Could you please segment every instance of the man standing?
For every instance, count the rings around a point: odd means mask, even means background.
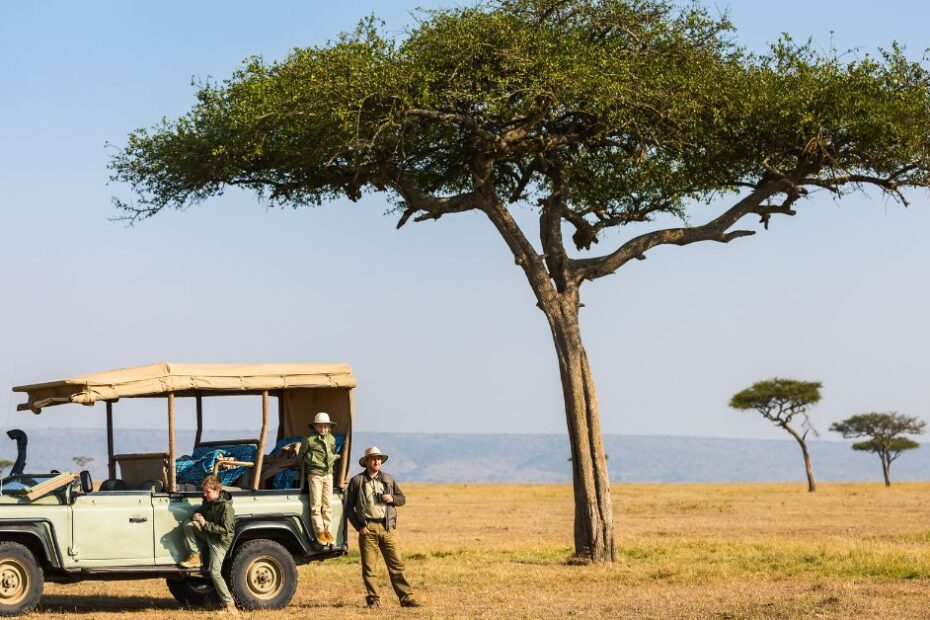
[[[412,588],[404,575],[404,565],[395,537],[397,513],[396,507],[405,505],[405,496],[393,478],[381,470],[382,463],[389,458],[375,446],[366,449],[358,464],[366,469],[352,478],[347,488],[345,511],[350,522],[359,533],[358,542],[361,557],[362,575],[366,590],[366,601],[369,608],[380,607],[380,596],[375,580],[374,570],[379,549],[383,556],[393,588],[402,607],[419,607],[420,603],[413,598]]]

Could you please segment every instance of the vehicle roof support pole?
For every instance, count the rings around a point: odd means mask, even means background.
[[[194,444],[194,448],[199,447],[201,442],[202,437],[203,419],[202,397],[199,393],[196,397],[196,420],[197,424]]]
[[[169,392],[167,396],[168,402],[168,423],[169,443],[168,474],[168,488],[170,492],[177,492],[176,481],[175,458],[175,398],[173,393]]]
[[[342,450],[342,457],[337,461],[339,469],[339,477],[337,487],[346,488],[349,470],[349,458],[352,447],[351,440],[353,433],[354,409],[354,389],[350,388],[347,390],[348,408],[348,419],[346,427],[344,444]]]
[[[258,490],[260,484],[264,452],[267,437],[269,421],[269,392],[266,390],[262,392],[262,428],[257,451],[253,473],[252,486],[252,490]]]
[[[114,458],[113,414],[112,401],[106,401],[107,442],[108,464],[108,478],[112,479],[116,479],[116,464]]]

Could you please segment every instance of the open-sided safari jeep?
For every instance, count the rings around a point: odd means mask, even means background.
[[[239,605],[247,609],[280,608],[289,604],[297,585],[296,565],[346,554],[345,520],[340,496],[332,499],[335,544],[320,544],[310,526],[308,496],[296,455],[285,447],[305,434],[316,412],[327,411],[335,423],[337,448],[341,453],[334,474],[334,493],[340,494],[349,468],[355,380],[348,365],[298,364],[231,365],[227,364],[156,364],[13,388],[29,397],[18,409],[38,413],[54,405],[105,403],[108,452],[108,479],[95,485],[88,472],[61,472],[24,473],[26,437],[21,431],[9,431],[20,447],[17,462],[0,487],[0,616],[26,613],[38,603],[45,581],[70,582],[88,579],[124,579],[164,577],[172,594],[185,606],[213,605],[217,598],[211,581],[204,572],[177,566],[186,556],[182,527],[203,499],[198,483],[208,473],[217,473],[232,496],[236,519],[235,535],[224,565],[224,574]],[[113,431],[114,406],[120,399],[162,397],[168,402],[164,453],[116,454]],[[261,395],[261,421],[255,438],[202,442],[205,396]],[[193,446],[175,446],[175,401],[181,397],[195,399],[197,431]],[[276,439],[268,437],[273,405],[278,418]]]

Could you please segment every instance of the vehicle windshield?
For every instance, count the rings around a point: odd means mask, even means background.
[[[52,479],[61,474],[56,473],[50,473],[46,474],[20,474],[12,475],[3,479],[0,483],[0,490],[3,494],[26,492],[37,485]]]

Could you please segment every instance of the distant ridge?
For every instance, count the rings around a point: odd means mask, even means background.
[[[564,435],[520,434],[359,433],[354,436],[353,470],[357,469],[356,458],[366,446],[376,444],[391,456],[386,469],[407,481],[438,482],[570,482],[569,443]],[[611,482],[753,482],[804,481],[803,464],[797,444],[791,440],[765,440],[654,436],[606,435],[604,439]],[[106,476],[106,436],[104,430],[72,429],[38,429],[29,431],[28,471],[75,468],[72,456],[90,456],[95,460],[87,467],[98,480]],[[881,481],[881,468],[876,455],[853,452],[848,442],[812,441],[810,445],[817,481]],[[145,452],[166,450],[167,440],[164,430],[116,430],[115,437],[116,452]],[[892,467],[892,480],[930,480],[930,448],[923,447],[902,456]],[[177,431],[179,453],[188,452],[193,443],[194,431]],[[15,460],[15,444],[4,437],[0,439],[0,458]],[[247,437],[250,431],[224,431],[222,435],[204,438]]]

